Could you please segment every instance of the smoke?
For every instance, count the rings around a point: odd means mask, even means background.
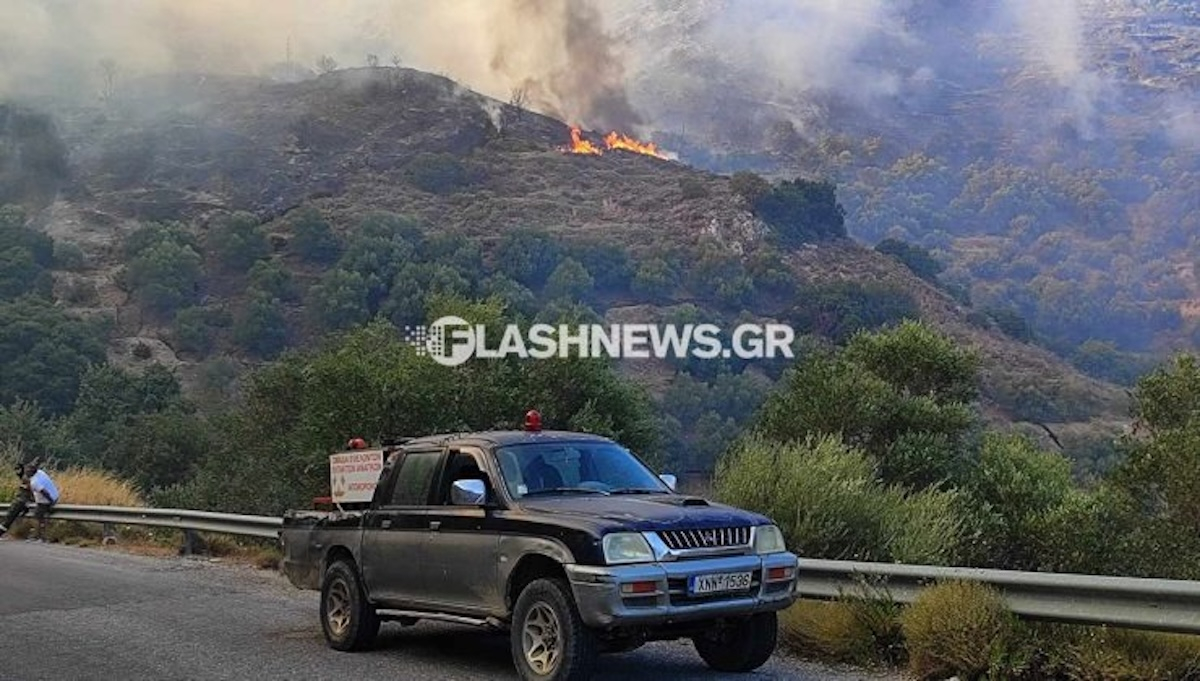
[[[530,106],[591,125],[626,129],[640,122],[625,94],[623,61],[603,29],[600,14],[588,0],[457,0],[453,2],[414,0],[274,0],[262,3],[220,0],[6,0],[0,4],[0,94],[102,94],[106,86],[100,62],[111,59],[120,79],[179,71],[242,74],[262,73],[270,66],[292,61],[310,68],[325,54],[342,66],[364,65],[367,53],[378,55],[381,64],[391,64],[393,55],[408,65],[448,75],[490,95],[506,100],[522,89]]]
[[[1090,67],[1085,45],[1083,6],[1079,0],[1056,0],[1050,3],[1039,0],[1008,0],[1008,10],[1018,25],[1024,40],[1019,43],[1024,59],[1033,67],[1042,69],[1065,93],[1065,106],[1076,128],[1086,138],[1094,137],[1098,104],[1106,96],[1109,85],[1099,73]]]
[[[503,101],[521,92],[527,106],[589,127],[637,131],[643,121],[661,129],[668,120],[752,118],[766,110],[803,128],[813,95],[825,95],[883,112],[890,100],[920,99],[948,77],[979,80],[960,84],[966,88],[995,84],[1000,71],[979,75],[985,68],[1019,67],[1062,93],[1057,103],[1082,130],[1091,130],[1110,85],[1090,63],[1086,32],[1091,13],[1131,4],[1134,0],[820,0],[304,0],[250,3],[243,0],[3,0],[0,4],[0,96],[19,94],[99,97],[110,87],[100,63],[111,59],[118,87],[143,75],[181,71],[244,74],[278,73],[278,66],[288,61],[312,68],[321,55],[330,55],[343,67],[364,65],[369,52],[388,65],[396,56],[403,64],[445,75]],[[743,102],[756,102],[757,112],[744,108]]]

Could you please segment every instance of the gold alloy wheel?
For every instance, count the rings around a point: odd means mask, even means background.
[[[330,585],[327,600],[327,619],[331,632],[336,639],[344,636],[350,625],[351,617],[351,600],[348,586],[344,580],[336,579]]]
[[[532,607],[526,616],[523,628],[523,648],[528,665],[538,675],[549,675],[557,667],[561,653],[560,623],[558,617],[549,605],[539,602]]]

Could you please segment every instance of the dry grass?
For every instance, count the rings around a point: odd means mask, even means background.
[[[904,654],[900,632],[899,607],[888,601],[849,597],[835,601],[800,600],[781,614],[781,633],[784,643],[793,653],[805,657],[864,665],[890,665],[900,661]]]
[[[82,468],[70,468],[60,472],[49,471],[61,493],[60,503],[68,504],[137,507],[145,505],[134,485],[107,472]]]
[[[1016,622],[999,593],[986,585],[967,582],[947,582],[925,589],[903,615],[902,625],[908,653],[910,670],[919,677],[925,679],[950,677],[979,678],[991,670],[994,663],[1004,655],[1013,638]]]
[[[1153,680],[1171,681],[1200,679],[1200,637],[1125,630],[1097,628],[1086,629],[1078,628],[1066,658],[1067,676],[1078,681]]]

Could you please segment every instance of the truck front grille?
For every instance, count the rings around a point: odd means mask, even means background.
[[[658,533],[663,542],[672,550],[718,549],[731,547],[746,546],[751,542],[751,527],[730,527],[724,528],[689,530],[672,530],[662,531]]]

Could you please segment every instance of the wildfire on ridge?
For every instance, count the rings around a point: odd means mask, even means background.
[[[671,158],[664,153],[652,142],[642,142],[616,131],[609,132],[604,138],[604,149],[583,137],[581,129],[577,126],[571,126],[571,144],[562,150],[568,153],[591,155],[603,155],[604,151],[623,150],[667,160]]]
[[[565,150],[571,153],[579,154],[598,155],[602,155],[604,152],[590,141],[583,138],[579,127],[573,126],[571,129],[571,145]]]

